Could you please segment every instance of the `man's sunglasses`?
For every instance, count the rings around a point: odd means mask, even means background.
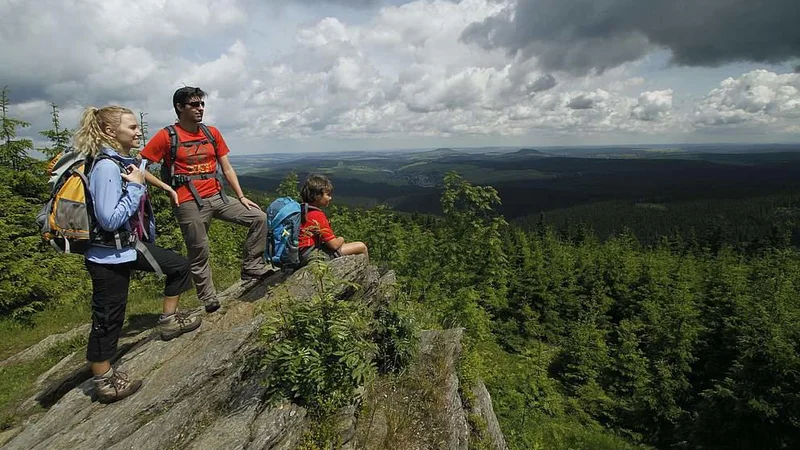
[[[203,106],[202,107],[206,106],[204,101],[193,101],[191,102],[186,102],[183,104],[191,106],[195,108]]]

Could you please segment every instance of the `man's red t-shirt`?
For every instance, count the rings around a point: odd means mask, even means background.
[[[309,247],[313,247],[318,244],[320,245],[336,238],[332,230],[326,215],[320,210],[309,210],[306,215],[306,219],[301,225],[300,229],[298,246],[300,251]]]
[[[175,174],[191,175],[207,173],[213,174],[217,169],[217,158],[227,155],[230,151],[221,134],[214,126],[208,126],[212,136],[216,139],[217,149],[215,154],[213,145],[209,142],[187,146],[182,143],[194,141],[207,141],[203,131],[198,128],[197,133],[192,133],[175,124],[176,132],[180,143],[177,150],[175,166]],[[169,134],[166,129],[160,129],[147,144],[140,154],[144,158],[152,162],[164,162],[171,165],[170,156],[170,141]],[[221,189],[220,183],[214,178],[191,181],[202,199],[218,193]],[[191,192],[186,185],[175,188],[181,203],[194,199]]]

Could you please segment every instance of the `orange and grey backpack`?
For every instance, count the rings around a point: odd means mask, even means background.
[[[175,174],[175,161],[179,146],[190,147],[196,145],[203,145],[207,143],[211,143],[216,156],[217,150],[217,142],[210,130],[205,124],[199,123],[199,128],[206,138],[202,140],[196,140],[181,142],[176,131],[175,125],[170,125],[164,128],[168,133],[170,140],[170,155],[169,164],[165,161],[161,164],[160,175],[161,180],[174,188],[185,185],[187,186],[198,206],[202,207],[200,195],[191,181],[200,179],[204,180],[213,178],[217,180],[220,186],[220,192],[224,203],[228,202],[224,187],[220,166],[217,162],[215,172],[209,173],[187,175],[181,174]]]
[[[74,151],[68,151],[59,155],[52,160],[49,167],[51,195],[38,214],[36,220],[41,228],[42,238],[58,251],[64,253],[84,254],[90,246],[96,246],[120,249],[133,247],[142,253],[160,276],[161,270],[150,252],[138,241],[133,233],[123,227],[113,232],[102,229],[97,222],[89,186],[89,173],[96,163],[104,159],[113,160],[123,174],[127,171],[121,161],[105,154],[101,154],[93,158]]]

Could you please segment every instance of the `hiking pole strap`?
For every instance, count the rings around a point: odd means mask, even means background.
[[[144,256],[146,260],[153,268],[156,275],[160,277],[164,276],[164,274],[155,258],[152,254],[143,243],[142,241],[137,240],[135,246],[136,250]]]

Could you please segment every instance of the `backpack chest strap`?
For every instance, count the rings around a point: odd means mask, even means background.
[[[182,175],[180,174],[172,176],[170,185],[174,188],[175,187],[186,186],[189,190],[198,206],[198,207],[202,207],[201,198],[199,192],[194,185],[193,180],[202,180],[215,179],[219,182],[220,188],[220,193],[223,203],[228,203],[228,198],[225,192],[221,178],[218,172],[217,173],[213,173],[190,175]]]

